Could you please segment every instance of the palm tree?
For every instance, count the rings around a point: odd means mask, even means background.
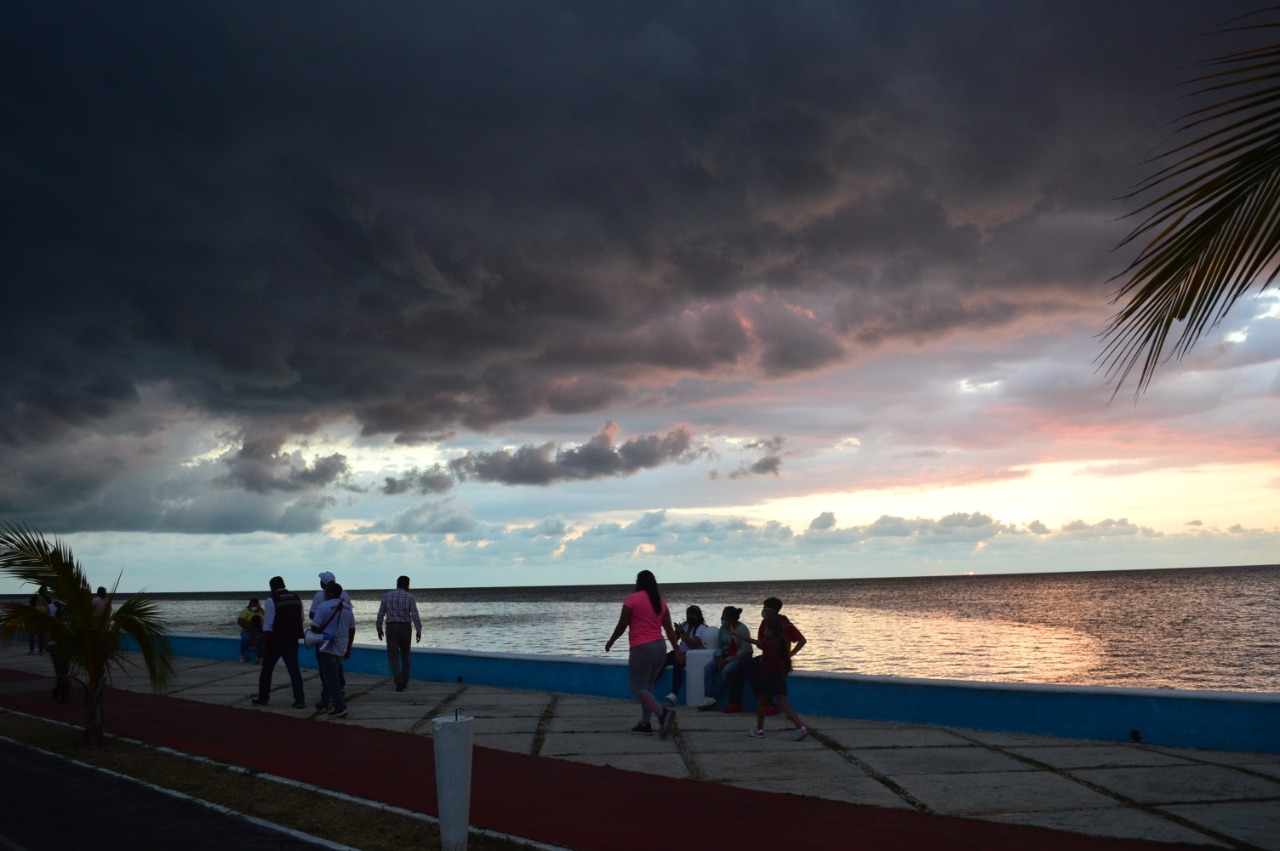
[[[163,691],[174,671],[168,629],[155,604],[135,596],[95,614],[91,588],[84,571],[68,547],[56,539],[51,544],[40,533],[23,524],[5,523],[0,524],[0,571],[35,587],[46,587],[61,609],[57,618],[28,604],[6,603],[0,606],[0,640],[11,641],[16,633],[45,634],[52,644],[50,651],[56,665],[65,666],[68,676],[83,689],[86,711],[85,740],[98,745],[103,741],[103,700],[113,669],[134,663],[127,646],[131,643],[143,660],[152,686],[158,692]]]
[[[1147,239],[1137,257],[1117,278],[1128,278],[1111,303],[1128,299],[1103,333],[1106,374],[1119,385],[1141,364],[1135,395],[1145,391],[1157,365],[1171,356],[1180,359],[1251,287],[1263,291],[1277,280],[1280,249],[1280,43],[1272,43],[1206,61],[1206,73],[1191,81],[1191,97],[1208,97],[1210,102],[1186,115],[1175,139],[1190,135],[1160,157],[1174,160],[1140,184],[1131,195],[1159,193],[1133,213],[1142,219],[1120,246]],[[1225,27],[1222,32],[1246,33],[1280,29],[1280,21],[1256,20]],[[1175,323],[1182,323],[1172,344],[1168,339]]]

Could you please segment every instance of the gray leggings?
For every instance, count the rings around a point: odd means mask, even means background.
[[[652,715],[661,714],[662,710],[653,695],[652,688],[663,669],[666,658],[666,640],[659,639],[630,649],[628,665],[630,688],[643,707],[642,723],[648,723]]]

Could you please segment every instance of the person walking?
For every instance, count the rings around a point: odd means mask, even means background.
[[[653,686],[662,671],[666,657],[666,645],[663,638],[664,632],[672,647],[678,650],[679,641],[673,628],[668,607],[661,597],[656,579],[650,570],[641,570],[636,579],[636,590],[625,599],[617,626],[604,648],[608,652],[624,631],[628,632],[630,649],[628,667],[631,690],[643,708],[641,722],[631,729],[633,733],[648,735],[653,733],[651,718],[658,715],[660,736],[667,738],[676,710],[660,706],[653,693]]]
[[[791,645],[785,634],[786,625],[783,617],[772,617],[762,624],[759,639],[745,639],[761,649],[757,693],[756,726],[747,732],[753,738],[765,738],[764,722],[771,699],[776,701],[778,705],[795,726],[794,741],[801,741],[809,735],[809,731],[790,704],[787,694],[787,677],[791,669]]]
[[[328,585],[336,582],[336,577],[332,572],[324,571],[318,574],[321,589],[314,595],[308,611],[308,617],[312,625],[317,624],[316,615],[319,608],[326,600],[326,592]],[[354,607],[348,594],[344,591],[341,595],[341,599],[348,609],[354,612]],[[345,688],[345,674],[340,658],[338,666],[339,678]],[[320,652],[317,646],[316,651],[317,668],[320,663]]]
[[[770,619],[779,618],[788,647],[788,658],[792,657],[802,649],[807,642],[805,637],[786,616],[780,614],[783,603],[777,596],[764,599],[761,612],[762,619],[757,631],[757,642],[763,638],[766,625]],[[730,687],[730,704],[723,710],[727,713],[742,712],[741,699],[744,682],[749,683],[759,699],[760,687],[759,687],[762,659],[757,656],[745,665],[739,667],[733,677]],[[766,699],[765,715],[778,715],[778,707],[769,704]]]
[[[406,690],[410,676],[410,622],[416,633],[416,641],[421,642],[422,629],[416,598],[409,592],[410,578],[402,575],[398,577],[395,589],[383,596],[377,613],[376,628],[379,640],[384,640],[384,624],[388,661],[397,693]]]
[[[322,687],[320,702],[316,708],[322,711],[330,707],[327,717],[333,719],[346,717],[345,689],[340,677],[341,659],[349,658],[355,631],[354,615],[350,606],[344,602],[342,588],[335,580],[326,586],[325,599],[316,610],[313,630],[323,633],[325,641],[317,646],[317,656]]]
[[[291,681],[294,700],[291,708],[300,709],[306,708],[302,677],[298,661],[299,642],[303,634],[302,600],[298,595],[288,590],[282,577],[276,576],[270,580],[271,593],[264,602],[263,637],[265,656],[259,678],[258,694],[251,701],[253,705],[264,706],[269,704],[272,676],[277,662],[283,659]]]

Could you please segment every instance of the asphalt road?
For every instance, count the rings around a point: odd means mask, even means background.
[[[230,816],[186,800],[178,799],[138,784],[74,765],[11,743],[0,741],[0,771],[9,781],[0,800],[0,851],[63,851],[74,848],[91,848],[97,851],[137,851],[145,848],[222,851],[315,851],[332,846],[314,843]]]

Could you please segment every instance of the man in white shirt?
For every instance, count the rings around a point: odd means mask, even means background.
[[[319,573],[320,589],[314,596],[308,614],[311,624],[316,624],[316,612],[326,599],[326,588],[337,581],[333,572],[325,571]],[[354,612],[352,602],[348,594],[344,590],[341,594],[342,600],[349,611]],[[340,659],[339,661],[338,672],[341,683],[345,688],[345,675]],[[317,667],[320,661],[319,652],[317,648]],[[322,710],[323,706],[318,704],[316,708]]]
[[[347,709],[343,684],[340,677],[341,660],[349,657],[355,632],[354,616],[349,603],[345,602],[341,586],[334,581],[326,585],[324,601],[314,610],[313,626],[324,633],[326,640],[317,647],[317,658],[322,686],[319,708],[326,708],[332,701],[332,707],[327,717],[334,719],[345,717]]]

